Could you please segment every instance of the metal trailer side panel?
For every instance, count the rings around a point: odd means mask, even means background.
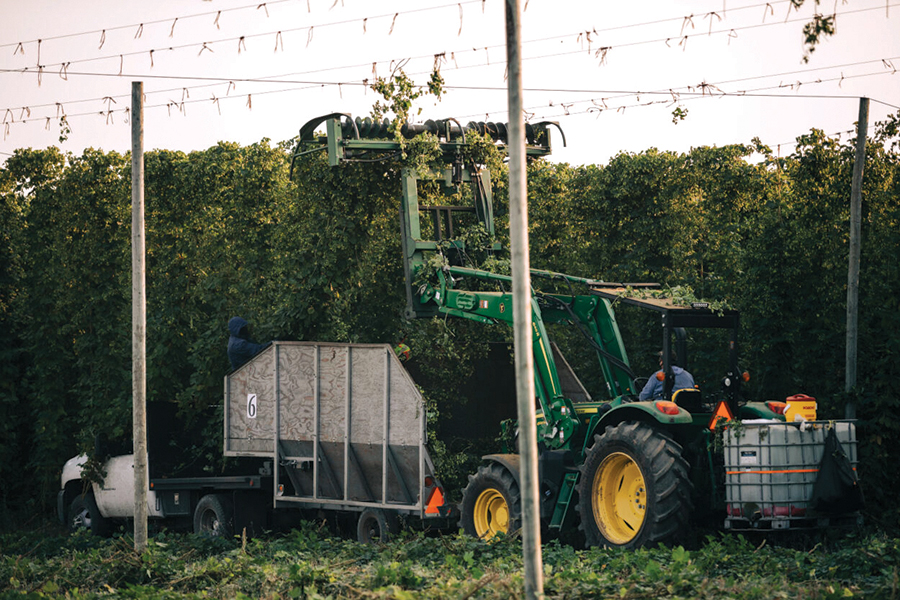
[[[224,412],[224,423],[226,427],[224,439],[224,456],[246,456],[269,457],[274,442],[275,392],[275,345],[266,349],[240,368],[226,377],[226,390]]]
[[[275,471],[275,506],[294,504],[303,507],[381,507],[424,516],[424,478],[430,472],[425,445],[425,413],[423,400],[411,378],[388,345],[320,343],[316,342],[277,342],[225,379],[225,454],[229,456],[255,456],[269,458],[284,468]],[[257,399],[255,416],[248,410],[250,397]]]

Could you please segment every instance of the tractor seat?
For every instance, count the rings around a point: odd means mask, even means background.
[[[685,388],[673,392],[672,400],[680,407],[691,413],[695,413],[702,412],[702,398],[700,390],[696,388]]]

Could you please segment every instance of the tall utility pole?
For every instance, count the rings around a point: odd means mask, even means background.
[[[861,190],[865,160],[869,99],[860,97],[856,151],[851,184],[849,264],[848,273],[847,306],[846,376],[845,383],[845,391],[849,392],[856,386],[857,376],[858,316],[858,297],[861,244]],[[856,402],[849,401],[845,407],[845,419],[856,419]]]
[[[133,433],[134,468],[134,547],[136,552],[141,552],[147,547],[147,491],[149,487],[146,424],[146,319],[144,209],[144,175],[142,110],[143,104],[143,82],[132,82],[132,89],[132,317]]]
[[[524,123],[522,94],[520,0],[506,0],[506,16],[509,126],[508,133],[511,267],[512,271],[514,347],[519,435],[520,473],[525,595],[529,600],[543,598],[543,581],[540,539],[538,493],[537,438],[535,411],[535,389],[532,347],[532,299],[530,277]]]

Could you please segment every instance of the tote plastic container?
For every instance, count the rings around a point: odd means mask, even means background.
[[[818,421],[803,423],[783,423],[745,424],[727,429],[723,434],[724,452],[726,519],[725,528],[730,529],[755,529],[762,528],[781,529],[816,525],[823,516],[814,514],[810,507],[810,501],[824,451],[824,442],[829,428],[833,427],[844,452],[855,470],[857,463],[857,443],[854,423],[849,421]]]

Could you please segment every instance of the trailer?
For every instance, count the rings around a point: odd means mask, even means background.
[[[161,460],[165,450],[155,447],[151,423],[148,509],[151,519],[176,523],[191,522],[194,532],[225,537],[244,532],[253,535],[274,527],[283,514],[287,519],[305,514],[353,522],[358,540],[365,542],[384,540],[399,530],[401,519],[411,528],[441,529],[455,526],[458,518],[439,481],[426,446],[426,413],[422,396],[390,345],[276,341],[225,378],[223,412],[224,456],[244,464],[243,471],[219,476],[173,477],[153,463],[156,456]],[[64,466],[58,501],[59,518],[74,528],[88,528],[96,534],[108,534],[114,521],[133,517],[133,455],[125,454],[106,461],[103,482],[86,485],[80,474],[87,457],[75,457]]]

